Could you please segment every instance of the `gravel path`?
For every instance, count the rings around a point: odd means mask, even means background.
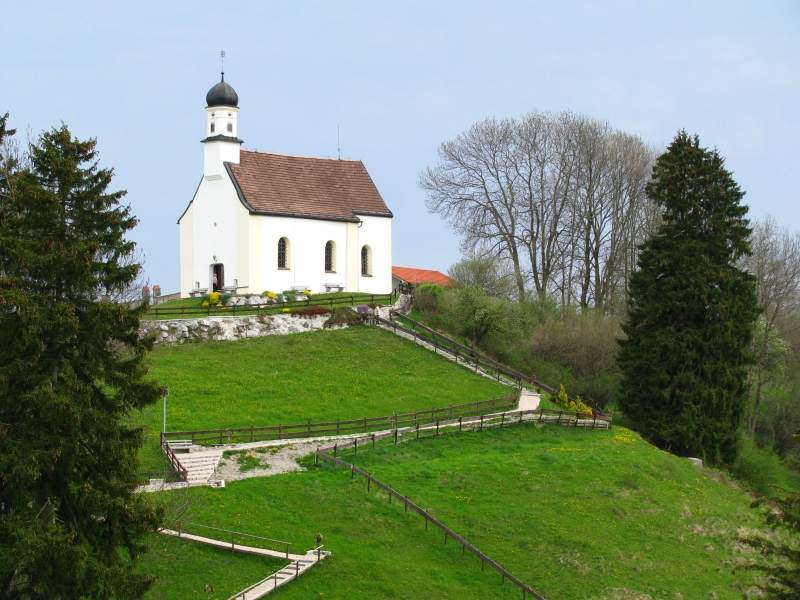
[[[214,478],[229,481],[258,477],[272,476],[284,473],[302,471],[306,470],[297,461],[303,457],[313,453],[320,444],[316,442],[302,441],[278,446],[273,444],[255,445],[248,445],[248,448],[227,451],[228,456],[224,455],[214,474]],[[248,456],[248,462],[257,461],[263,466],[243,470],[239,461],[241,456]],[[229,454],[234,451],[238,454]]]

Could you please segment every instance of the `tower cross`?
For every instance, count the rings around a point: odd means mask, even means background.
[[[224,50],[220,50],[219,54],[220,58],[220,66],[222,79],[224,82],[224,59],[226,54]]]

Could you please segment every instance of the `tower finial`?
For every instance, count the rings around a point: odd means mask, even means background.
[[[224,59],[226,54],[224,50],[220,50],[219,54],[220,58],[221,79],[224,83]]]

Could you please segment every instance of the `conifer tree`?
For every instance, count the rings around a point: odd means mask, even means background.
[[[74,139],[65,125],[42,134],[19,164],[6,153],[0,153],[0,426],[0,598],[140,598],[150,581],[133,569],[134,558],[143,550],[142,537],[157,526],[160,515],[133,491],[137,480],[136,456],[142,433],[126,424],[129,412],[155,401],[161,392],[157,384],[145,379],[144,355],[150,345],[138,337],[138,322],[145,307],[112,300],[133,283],[141,267],[132,259],[134,244],[125,237],[137,221],[121,202],[124,191],[108,191],[114,171],[98,167],[95,142]],[[0,138],[8,135],[5,116],[0,123]]]
[[[736,454],[737,436],[748,390],[747,367],[751,362],[749,347],[758,310],[753,278],[736,266],[741,257],[750,253],[747,207],[741,203],[743,194],[717,152],[701,148],[697,138],[681,131],[656,162],[646,194],[660,206],[662,221],[656,232],[642,246],[637,269],[630,281],[627,320],[618,360],[623,376],[619,406],[637,429],[654,444],[677,454],[701,457],[713,464],[731,463]]]

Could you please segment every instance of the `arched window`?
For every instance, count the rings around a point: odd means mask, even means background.
[[[361,250],[361,276],[372,276],[372,254],[371,249],[368,245],[364,245]]]
[[[285,237],[281,237],[278,242],[278,258],[277,265],[279,269],[289,269],[289,240]]]
[[[330,273],[334,273],[336,270],[335,241],[329,241],[325,243],[324,263],[324,267],[326,272]]]

